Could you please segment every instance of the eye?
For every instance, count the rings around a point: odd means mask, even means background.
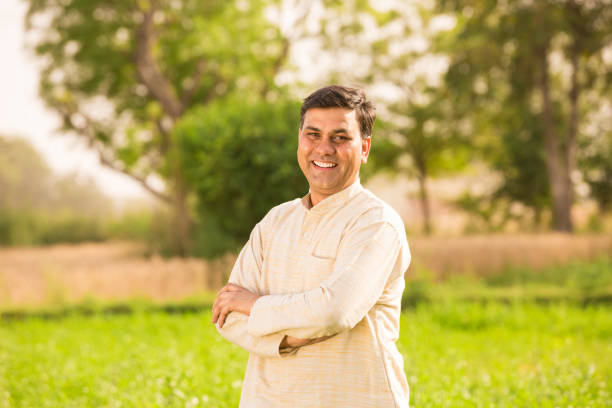
[[[341,135],[337,135],[339,136],[334,136],[333,139],[336,142],[344,142],[350,139],[349,137]]]

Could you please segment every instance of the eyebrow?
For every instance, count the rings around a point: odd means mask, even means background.
[[[339,133],[347,133],[348,135],[348,131],[346,129],[342,128],[339,128],[332,131],[334,132],[331,132],[336,134]]]
[[[342,128],[339,128],[334,130],[331,132],[335,134],[340,133],[347,133],[348,135],[348,131],[346,129]],[[321,132],[321,129],[317,128],[313,126],[307,126],[306,129],[318,132]]]

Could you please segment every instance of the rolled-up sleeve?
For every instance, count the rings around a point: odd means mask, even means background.
[[[281,357],[279,347],[284,337],[284,334],[277,333],[262,335],[254,335],[248,332],[247,328],[248,322],[248,316],[242,313],[236,312],[230,312],[227,316],[224,324],[221,329],[217,323],[216,327],[221,336],[233,343],[252,353],[267,357]],[[229,282],[243,287],[254,293],[261,293],[258,281],[261,273],[262,261],[262,245],[261,226],[259,223],[253,230],[248,242],[243,248],[240,253],[230,275]]]
[[[247,327],[249,335],[264,336],[279,332],[300,338],[312,338],[330,335],[353,328],[377,302],[390,279],[403,279],[403,274],[408,266],[410,257],[405,238],[400,236],[401,232],[387,220],[373,219],[366,216],[352,228],[348,230],[339,247],[332,274],[316,288],[302,293],[261,296],[252,308]]]

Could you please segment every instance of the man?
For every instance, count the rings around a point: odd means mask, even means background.
[[[410,259],[403,223],[395,211],[359,184],[359,169],[368,159],[375,116],[374,107],[361,90],[338,86],[329,86],[316,91],[305,99],[302,104],[297,156],[299,165],[310,185],[307,196],[276,206],[256,225],[235,264],[228,283],[218,294],[213,306],[213,322],[223,337],[250,352],[239,407],[408,407],[408,386],[403,369],[403,360],[395,345],[399,335],[400,300],[404,287],[404,274]]]

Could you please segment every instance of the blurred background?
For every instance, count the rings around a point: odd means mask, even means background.
[[[317,88],[333,83],[363,87],[377,106],[371,161],[362,169],[362,183],[401,213],[413,254],[403,304],[410,319],[448,331],[403,332],[401,341],[427,343],[451,333],[452,343],[421,351],[428,359],[420,361],[409,344],[399,347],[408,362],[409,383],[423,405],[436,406],[505,401],[514,406],[565,406],[579,394],[585,399],[575,406],[611,406],[610,305],[612,298],[612,2],[608,0],[427,0],[421,1],[375,0],[2,0],[0,8],[0,313],[0,407],[36,405],[37,396],[29,391],[45,383],[49,406],[119,406],[112,401],[143,406],[135,396],[147,388],[160,406],[236,406],[245,354],[239,354],[230,374],[213,364],[206,348],[198,355],[209,374],[195,374],[215,385],[208,393],[189,396],[198,385],[155,366],[156,378],[141,375],[144,362],[111,347],[128,347],[145,332],[161,342],[158,330],[169,330],[164,339],[205,327],[191,320],[154,320],[153,330],[142,320],[113,320],[112,327],[93,320],[40,327],[25,318],[128,314],[139,310],[208,313],[215,291],[225,283],[234,259],[253,227],[274,205],[306,194],[308,186],[296,162],[300,101]],[[465,372],[490,363],[492,356],[459,357],[475,344],[491,346],[492,338],[511,357],[498,372],[516,376],[497,383],[491,371]],[[419,366],[451,365],[460,377],[427,378],[410,369]],[[98,360],[73,372],[69,349]],[[95,379],[93,367],[108,370],[98,376],[128,374],[123,385]],[[116,339],[105,346],[79,331],[93,328]],[[45,361],[52,376],[37,377],[32,361]],[[140,349],[143,355],[160,356],[177,345],[164,345],[159,349]],[[461,331],[466,330],[483,341],[460,344]],[[516,335],[531,344],[519,349],[505,342]],[[189,372],[190,363],[177,368],[175,359],[163,362],[177,372]],[[479,332],[498,325],[511,328],[507,334]],[[39,354],[16,347],[29,343]],[[207,332],[208,341],[222,347],[217,338]],[[504,309],[517,302],[533,307]]]
[[[139,2],[8,0],[1,7],[0,186],[0,301],[5,305],[45,301],[50,297],[161,295],[145,285],[131,267],[117,267],[125,260],[142,263],[147,270],[165,277],[170,260],[191,262],[199,281],[175,293],[165,288],[172,281],[155,283],[169,298],[218,288],[227,277],[228,267],[256,222],[274,205],[304,195],[308,187],[295,161],[300,100],[322,85],[337,83],[364,87],[377,105],[372,161],[363,169],[362,182],[401,213],[415,254],[411,277],[423,270],[436,277],[465,273],[496,273],[508,265],[541,266],[611,253],[612,205],[612,12],[609,1],[512,2],[500,1],[346,1],[296,0]],[[111,268],[117,276],[98,270]],[[62,296],[50,293],[64,287]]]

